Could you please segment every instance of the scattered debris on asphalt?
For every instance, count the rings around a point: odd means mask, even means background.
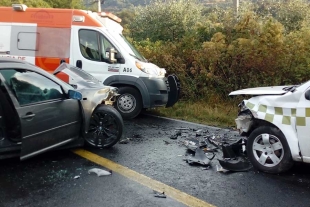
[[[138,138],[138,139],[142,138],[142,136],[138,134],[135,134],[131,137],[134,138]]]
[[[176,130],[191,130],[188,128],[176,128]]]
[[[251,170],[252,166],[249,161],[241,157],[237,157],[239,158],[228,160],[219,160],[220,165],[225,169],[230,171],[239,172]]]
[[[119,144],[127,144],[131,142],[132,143],[137,142],[141,142],[143,141],[143,137],[139,134],[134,134],[130,137],[126,138],[119,141]]]
[[[205,170],[209,170],[210,169],[210,165],[206,167],[203,167],[200,169]]]
[[[195,155],[193,156],[188,156],[184,159],[187,163],[191,164],[196,163],[203,165],[209,165],[211,161],[215,156],[214,154],[212,157],[213,158],[208,158],[203,150],[199,148],[198,147],[195,151]]]
[[[129,142],[129,138],[125,138],[127,139],[123,139],[119,141],[119,144],[128,144]]]
[[[206,152],[215,152],[213,153],[218,152],[218,147],[210,146],[209,146],[202,149]]]
[[[181,130],[177,130],[175,133],[175,134],[172,135],[171,134],[170,139],[176,139],[180,136],[182,135],[182,131]]]
[[[229,135],[229,133],[221,133],[221,129],[217,129],[215,133],[211,133],[207,130],[199,129],[197,130],[183,127],[181,128],[176,128],[174,134],[170,136],[170,139],[185,138],[181,139],[177,142],[180,146],[184,146],[193,153],[186,156],[183,160],[191,165],[195,163],[200,165],[209,166],[203,169],[210,169],[210,164],[216,155],[219,165],[216,170],[220,172],[235,171],[233,172],[247,171],[253,167],[247,157],[245,147],[245,140],[242,138],[235,135],[233,136]]]
[[[154,195],[155,193],[154,197],[162,198],[166,198],[165,192],[160,193],[154,190],[153,191]]]
[[[171,143],[165,140],[163,140],[166,145],[170,144]]]
[[[217,165],[216,164],[217,172],[222,172],[225,173],[230,171],[225,169],[221,166],[220,167]]]
[[[202,132],[204,132],[200,129],[201,130],[197,130],[196,133],[196,137],[201,136],[202,136]]]
[[[78,175],[73,178],[75,179],[79,179],[81,177]]]
[[[207,146],[207,143],[203,141],[198,140],[198,139],[193,138],[189,138],[184,141],[184,145],[189,149],[193,151],[194,151],[198,148],[199,148]]]
[[[223,154],[223,159],[219,159],[219,162],[221,166],[225,169],[232,171],[238,172],[243,171],[247,171],[252,168],[252,166],[249,161],[243,148],[244,144],[245,144],[242,138],[241,138],[236,141],[230,144],[224,143],[221,145]]]
[[[111,175],[112,173],[112,171],[108,171],[97,168],[93,168],[93,169],[88,170],[88,174],[94,173],[97,174],[98,177],[107,175]]]

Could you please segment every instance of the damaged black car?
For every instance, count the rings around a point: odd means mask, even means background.
[[[76,77],[80,77],[78,84],[73,87],[51,74],[38,67],[26,62],[8,58],[0,58],[0,159],[19,156],[21,160],[23,160],[53,149],[80,146],[85,142],[92,146],[100,148],[108,147],[112,146],[118,142],[122,135],[124,126],[122,117],[117,110],[113,107],[113,103],[117,94],[117,88],[103,85],[96,82],[96,79],[86,75],[77,68],[64,63],[56,71],[64,73],[71,71]]]

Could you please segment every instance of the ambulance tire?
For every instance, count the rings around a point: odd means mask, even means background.
[[[142,109],[143,104],[142,103],[142,98],[140,92],[136,89],[132,87],[124,86],[126,87],[119,87],[118,93],[120,94],[116,99],[115,103],[115,107],[119,112],[124,119],[132,119],[138,116],[140,113]]]
[[[280,173],[284,172],[288,170],[292,167],[294,163],[292,159],[290,148],[284,135],[280,130],[274,127],[268,126],[260,126],[253,131],[248,138],[246,148],[249,159],[255,168],[261,171],[274,174]]]
[[[90,122],[89,131],[84,137],[86,144],[92,147],[99,148],[107,148],[111,147],[117,143],[121,138],[123,134],[124,130],[124,125],[123,120],[121,116],[117,110],[112,106],[100,104],[94,111],[91,117]]]

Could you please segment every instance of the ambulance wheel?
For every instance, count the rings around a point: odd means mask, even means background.
[[[120,94],[117,98],[115,103],[115,107],[119,112],[124,119],[132,119],[139,115],[142,109],[142,98],[140,93],[137,89],[130,87],[119,87],[118,93]]]
[[[261,126],[253,131],[248,138],[247,145],[247,153],[250,160],[254,167],[261,171],[269,173],[279,173],[284,172],[288,170],[293,166],[293,162],[290,149],[286,139],[282,132],[278,129],[273,127],[267,126]]]

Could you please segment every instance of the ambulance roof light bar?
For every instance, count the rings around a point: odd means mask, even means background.
[[[29,8],[24,4],[12,4],[12,7],[14,11],[23,11],[23,12],[27,10],[25,9]]]
[[[113,14],[109,12],[102,12],[98,14],[102,17],[107,17],[119,23],[122,21],[121,18],[120,18]]]

